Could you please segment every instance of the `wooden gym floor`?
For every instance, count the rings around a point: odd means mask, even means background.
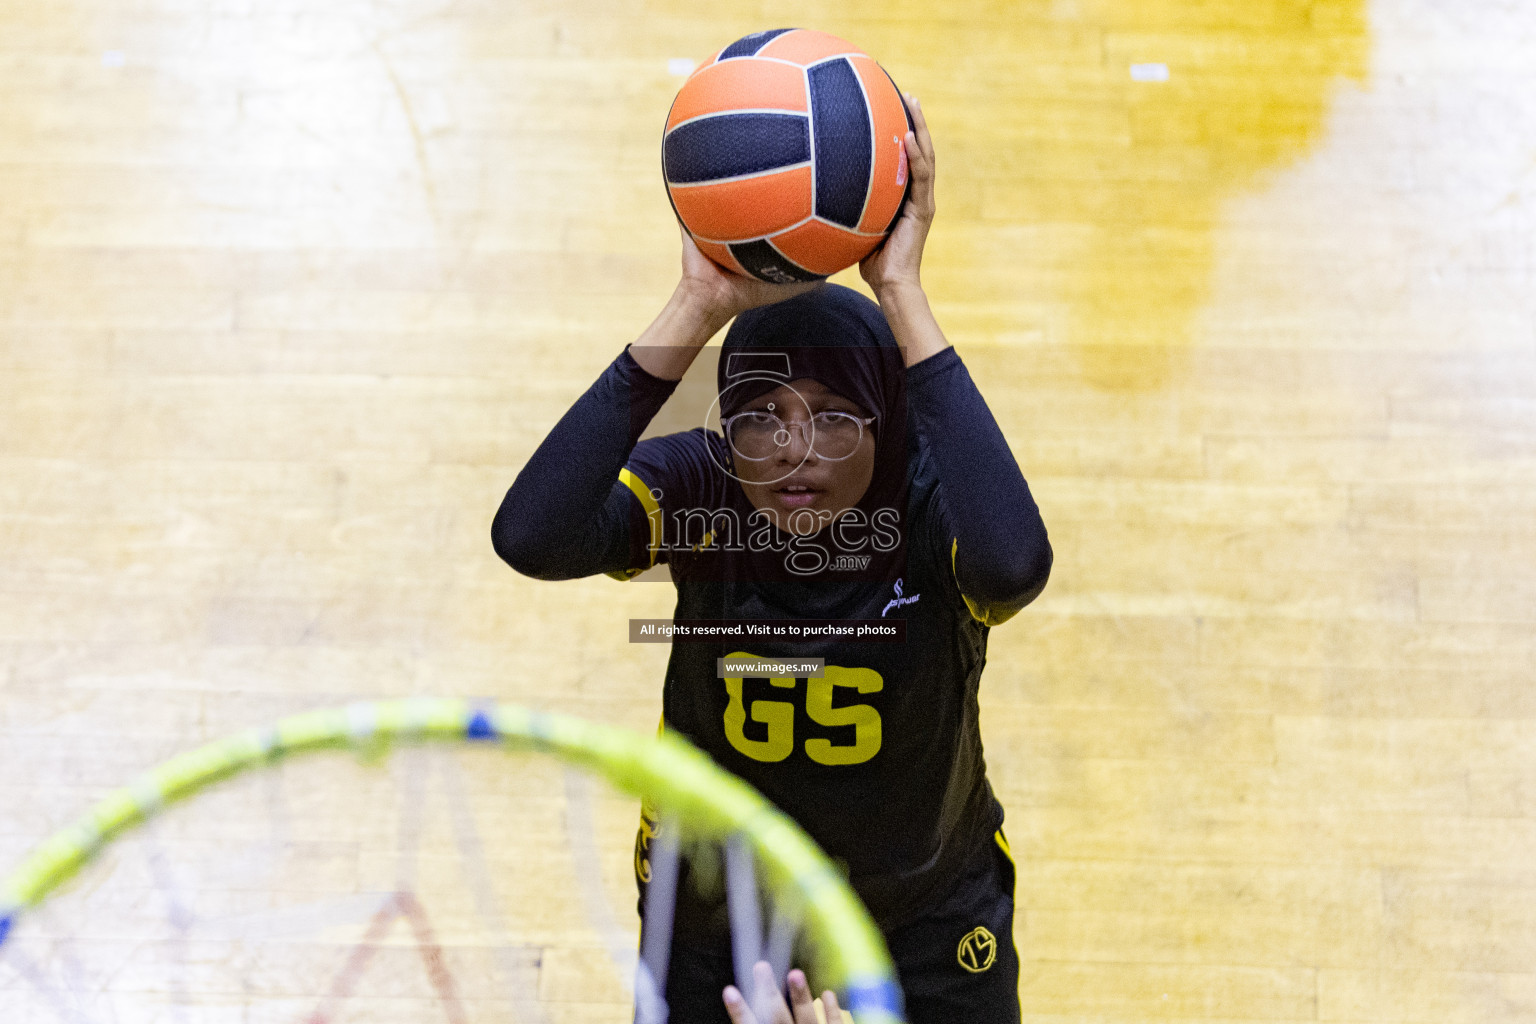
[[[988,758],[1020,864],[1021,999],[1028,1022],[1492,1022],[1536,1020],[1536,7],[1513,0],[1080,0],[733,4],[346,0],[0,0],[0,865],[12,861],[110,786],[192,744],[310,706],[419,692],[525,701],[646,729],[655,725],[666,647],[627,644],[626,619],[670,612],[671,588],[599,579],[551,585],[517,577],[493,556],[487,528],[501,495],[547,428],[660,307],[676,277],[676,233],[659,180],[658,135],[682,58],[698,59],[745,32],[786,24],[823,28],[864,46],[925,103],[940,154],[939,217],[924,273],[941,319],[991,404],[1040,502],[1058,557],[1046,595],[993,634],[983,693]]]

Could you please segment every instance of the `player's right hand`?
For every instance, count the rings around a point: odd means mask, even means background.
[[[774,979],[770,965],[761,960],[754,968],[753,982],[762,997],[755,1001],[758,1012],[735,986],[728,986],[724,991],[724,1000],[732,1024],[823,1024],[842,1024],[844,1019],[833,991],[829,990],[821,996],[821,1007],[824,1015],[818,1015],[805,975],[798,968],[788,973],[789,1001],[787,1005]]]
[[[740,313],[753,308],[782,301],[821,286],[821,281],[781,284],[771,283],[727,271],[703,254],[685,228],[679,224],[682,240],[682,279],[680,286],[702,304],[712,318],[722,324]]]

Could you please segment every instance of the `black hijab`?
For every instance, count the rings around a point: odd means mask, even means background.
[[[882,507],[898,508],[904,521],[907,478],[906,378],[902,354],[879,305],[851,288],[829,283],[790,299],[747,311],[736,318],[723,343],[717,376],[721,418],[730,416],[748,402],[795,379],[812,378],[875,416],[876,452],[872,479],[857,507],[868,513]]]

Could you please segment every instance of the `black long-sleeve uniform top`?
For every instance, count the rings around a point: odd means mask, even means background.
[[[688,531],[676,520],[685,509],[736,507],[751,511],[740,485],[718,467],[728,464],[723,437],[704,428],[636,441],[677,383],[653,377],[625,349],[556,425],[512,484],[493,522],[494,549],[518,572],[550,581],[604,573],[625,580],[659,561],[669,562],[677,592],[676,619],[905,619],[905,644],[845,641],[674,643],[662,695],[664,720],[794,817],[827,852],[847,864],[851,883],[884,929],[918,916],[942,896],[966,857],[1001,824],[1002,811],[987,782],[978,722],[977,694],[989,627],[1009,618],[1041,593],[1053,559],[1040,512],[997,424],[953,347],[907,368],[908,479],[903,578],[879,582],[815,579],[767,582],[729,571],[743,557],[715,544],[668,545]],[[823,678],[719,679],[716,658],[733,654],[826,659]]]

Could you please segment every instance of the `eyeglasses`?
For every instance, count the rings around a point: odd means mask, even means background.
[[[816,413],[808,420],[787,424],[774,413],[758,410],[748,410],[722,420],[722,428],[733,452],[739,457],[749,461],[763,461],[776,455],[792,441],[791,426],[797,428],[808,450],[827,461],[838,461],[850,457],[861,443],[863,428],[878,417],[859,417],[850,413],[830,410]]]

